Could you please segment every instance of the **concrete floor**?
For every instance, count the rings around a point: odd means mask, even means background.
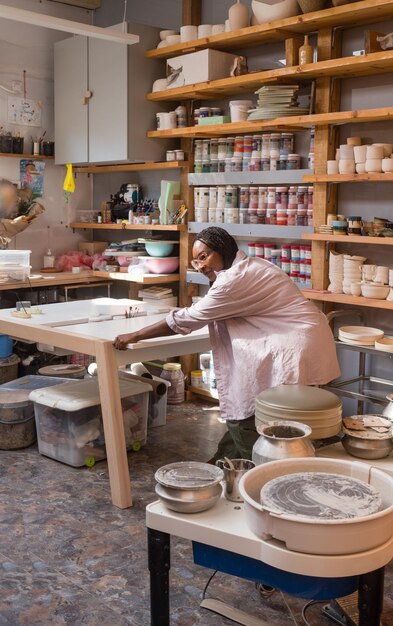
[[[206,405],[189,403],[169,410],[167,426],[150,431],[148,445],[138,453],[131,453],[129,459],[134,488],[135,507],[122,511],[110,505],[107,469],[105,463],[99,463],[92,469],[74,469],[41,456],[35,447],[13,452],[0,451],[0,626],[150,626],[148,574],[146,559],[145,506],[154,499],[154,471],[166,463],[184,459],[206,460],[212,456],[224,427],[217,420],[217,411],[208,411]],[[226,626],[234,623],[199,608],[202,591],[212,571],[193,565],[189,541],[172,540],[171,598],[171,626]],[[223,600],[267,621],[272,626],[302,625],[301,610],[305,602],[276,592],[268,599],[262,599],[252,583],[218,573],[209,589],[209,595]],[[383,626],[393,626],[393,571],[388,567]],[[307,615],[312,626],[331,626],[332,622],[321,616],[319,606],[311,608]]]

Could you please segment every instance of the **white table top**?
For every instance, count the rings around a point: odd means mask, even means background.
[[[388,542],[377,548],[366,552],[349,555],[330,556],[305,554],[287,550],[282,542],[274,541],[262,541],[251,532],[246,523],[243,505],[231,502],[222,497],[214,507],[205,512],[193,514],[181,514],[169,510],[159,501],[148,505],[146,511],[146,521],[147,527],[189,540],[195,541],[259,560],[267,564],[287,572],[311,576],[332,578],[358,575],[369,572],[384,566],[393,558],[393,536]]]

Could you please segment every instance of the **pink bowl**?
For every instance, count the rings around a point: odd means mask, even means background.
[[[147,257],[144,259],[145,265],[149,272],[156,274],[160,274],[173,273],[178,269],[179,265],[179,257],[164,257],[160,258],[156,257]]]
[[[133,257],[125,256],[118,256],[117,259],[118,265],[124,267],[129,266],[133,259],[131,258]]]

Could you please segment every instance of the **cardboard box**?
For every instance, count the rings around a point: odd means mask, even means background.
[[[174,72],[179,71],[178,75],[168,86],[169,89],[197,83],[215,80],[223,78],[229,77],[236,55],[231,54],[211,49],[207,49],[193,53],[172,58],[167,60],[167,76],[171,75]]]
[[[103,252],[107,248],[109,244],[106,242],[79,242],[78,247],[79,247],[79,251],[87,255],[92,256],[95,254],[99,254]]]

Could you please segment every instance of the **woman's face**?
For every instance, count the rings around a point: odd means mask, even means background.
[[[222,271],[224,268],[223,258],[219,253],[211,250],[206,244],[201,241],[195,241],[193,248],[193,261],[192,265],[200,272],[207,277],[210,282],[214,282],[216,278],[216,272]]]
[[[17,215],[18,211],[18,197],[16,188],[12,185],[8,185],[1,186],[0,193],[0,217],[5,218],[11,219]]]

